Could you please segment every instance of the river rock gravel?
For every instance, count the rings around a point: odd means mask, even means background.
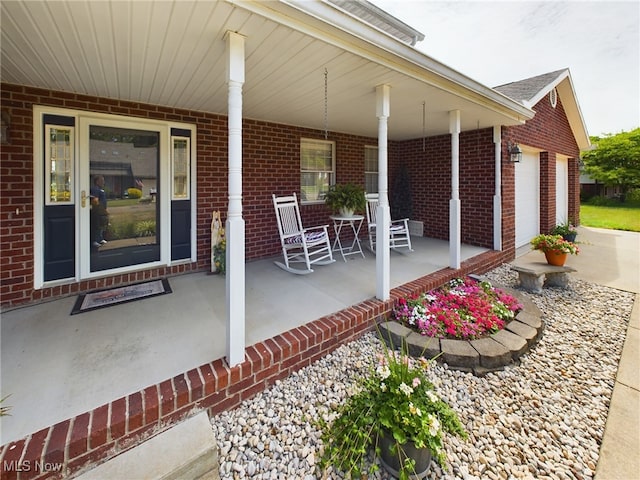
[[[540,293],[529,296],[542,311],[546,327],[541,340],[514,365],[482,377],[449,369],[445,364],[433,364],[428,372],[439,393],[458,413],[469,434],[468,440],[446,436],[447,468],[445,472],[433,461],[427,478],[446,479],[590,479],[594,477],[619,360],[634,299],[634,294],[588,283],[572,278],[567,288],[546,288]],[[332,469],[321,473],[317,466],[323,448],[315,422],[320,417],[330,419],[332,409],[352,393],[356,380],[366,373],[381,345],[374,334],[370,333],[355,341],[342,346],[312,365],[293,374],[233,410],[222,413],[210,419],[219,449],[220,479],[338,479],[346,476]],[[485,275],[493,284],[517,287],[517,277],[506,264]],[[382,468],[368,478],[392,479]]]

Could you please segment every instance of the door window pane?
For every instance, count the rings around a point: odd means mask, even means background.
[[[189,171],[190,139],[181,137],[172,137],[172,156],[173,188],[172,199],[189,199]]]
[[[73,128],[45,125],[46,137],[46,164],[48,184],[46,186],[47,193],[45,202],[49,205],[64,203],[68,204],[73,203],[72,187],[73,185]]]

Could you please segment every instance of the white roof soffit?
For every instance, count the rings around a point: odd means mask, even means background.
[[[387,33],[346,13],[332,4],[324,1],[294,0],[281,0],[277,2],[266,2],[259,0],[225,0],[238,6],[321,40],[420,81],[476,103],[505,117],[504,125],[513,125],[523,123],[534,116],[534,111],[441,63],[396,39]]]

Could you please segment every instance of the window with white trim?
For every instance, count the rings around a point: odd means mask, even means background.
[[[365,153],[365,191],[368,193],[378,193],[378,146],[365,146],[364,155]]]
[[[324,195],[328,190],[330,185],[335,184],[335,142],[315,139],[301,139],[300,147],[301,191],[301,201],[305,203],[318,202],[323,201]]]

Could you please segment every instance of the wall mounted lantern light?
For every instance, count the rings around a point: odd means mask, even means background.
[[[518,163],[521,161],[522,157],[522,151],[517,143],[513,145],[510,141],[508,144],[508,152],[510,157],[510,161],[514,163]]]

